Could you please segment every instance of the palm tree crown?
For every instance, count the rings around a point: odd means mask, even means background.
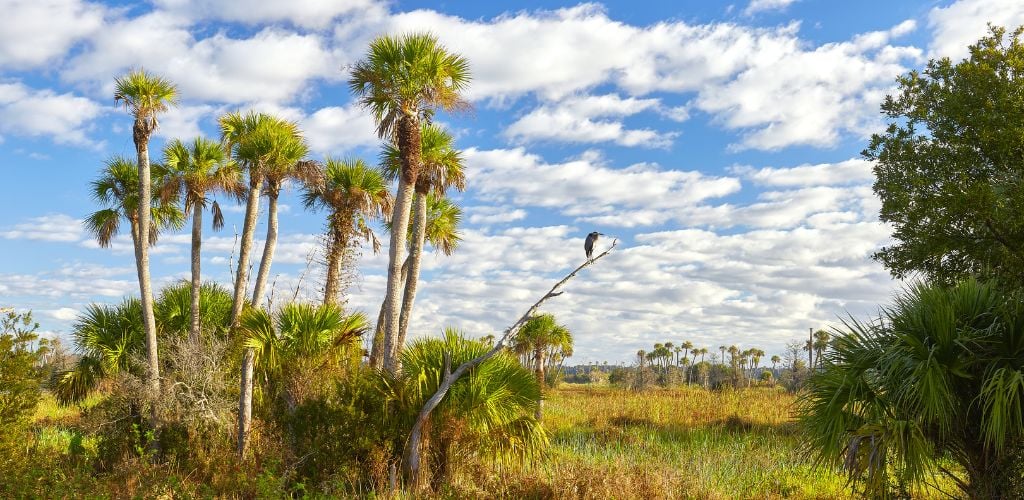
[[[137,164],[119,156],[108,160],[99,177],[91,183],[93,199],[106,207],[88,216],[84,222],[87,230],[95,236],[100,246],[105,248],[110,246],[114,237],[119,233],[121,219],[128,220],[131,227],[133,239],[138,239],[138,217],[139,193],[137,188],[139,180],[139,170]],[[150,215],[153,221],[149,229],[149,245],[156,244],[160,229],[180,229],[184,223],[184,215],[178,205],[169,197],[160,197],[152,199]],[[166,171],[161,165],[154,165],[152,178],[155,191],[166,191]]]

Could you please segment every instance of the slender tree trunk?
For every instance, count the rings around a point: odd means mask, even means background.
[[[230,324],[233,329],[238,326],[244,303],[244,298],[247,286],[248,272],[248,264],[253,243],[259,208],[261,177],[250,169],[250,180],[245,215],[239,252],[237,270],[235,277],[234,291]]]
[[[398,366],[396,362],[398,347],[398,341],[401,304],[399,298],[402,256],[405,250],[410,207],[412,202],[421,159],[421,129],[415,114],[406,114],[400,120],[398,126],[398,143],[402,164],[402,171],[399,177],[398,191],[394,207],[389,255],[388,279],[385,299],[386,307],[384,330],[383,366],[394,374]]]
[[[377,319],[377,322],[371,348],[369,362],[369,366],[379,369],[383,367],[384,331],[384,324],[387,305],[386,301],[382,303]],[[401,269],[400,288],[404,288],[404,283],[407,278],[409,266],[411,265],[411,256],[407,256],[403,264]]]
[[[280,191],[280,186],[268,186],[268,215],[267,234],[263,254],[255,284],[252,299],[252,303],[254,307],[258,307],[263,297],[269,276],[276,245],[278,234],[278,199]]]
[[[160,389],[160,379],[157,338],[151,280],[149,270],[149,243],[150,245],[152,195],[151,188],[152,183],[148,150],[148,134],[140,128],[145,126],[137,120],[133,132],[133,136],[137,151],[139,176],[139,187],[138,220],[140,243],[137,247],[137,267],[143,317],[143,326],[146,338],[148,374],[147,380],[152,397],[158,396]]]
[[[200,337],[201,322],[200,315],[201,271],[201,248],[202,226],[202,204],[197,201],[194,205],[193,210],[192,244],[191,253],[191,323],[190,336],[192,342],[197,342]]]
[[[542,421],[543,415],[543,395],[545,387],[544,358],[544,350],[538,347],[535,351],[535,371],[541,396],[538,402],[535,414],[536,421]]]
[[[238,417],[238,430],[237,451],[240,457],[244,457],[248,444],[249,436],[251,428],[252,412],[253,381],[254,371],[254,358],[255,354],[253,348],[246,348],[241,366],[240,389],[240,395]]]
[[[399,332],[397,343],[395,366],[395,372],[401,369],[401,359],[396,355],[404,347],[407,336],[408,326],[411,319],[413,306],[417,290],[420,267],[424,245],[427,218],[426,193],[416,192],[412,209],[413,229],[410,256],[406,259],[411,261],[407,274],[404,278],[404,288],[403,299],[400,313]]]

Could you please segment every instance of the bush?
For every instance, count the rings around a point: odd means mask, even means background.
[[[35,333],[39,325],[32,321],[31,313],[21,314],[8,310],[0,322],[2,329],[0,336],[0,465],[6,465],[5,461],[17,459],[17,451],[25,441],[26,426],[40,398],[42,374],[37,367],[39,353],[31,344],[38,337]]]

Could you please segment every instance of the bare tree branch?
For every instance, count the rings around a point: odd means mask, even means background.
[[[616,247],[618,240],[614,239],[609,248],[594,258],[586,261],[557,283],[525,312],[515,323],[506,329],[490,351],[478,357],[461,364],[453,371],[449,371],[450,367],[450,360],[446,354],[445,361],[445,372],[444,377],[436,392],[428,399],[421,410],[413,427],[410,436],[405,452],[404,466],[407,479],[415,482],[419,476],[420,462],[420,451],[423,428],[433,410],[438,406],[453,384],[467,372],[471,369],[502,351],[507,341],[517,333],[521,328],[536,312],[543,303],[551,298],[559,296],[565,292],[559,290],[565,283],[576,276],[579,272],[607,255]]]

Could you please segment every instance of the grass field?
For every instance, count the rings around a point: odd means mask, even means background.
[[[815,468],[801,450],[799,430],[790,415],[795,397],[781,389],[763,388],[713,392],[697,388],[650,389],[641,393],[605,387],[565,385],[551,392],[545,406],[545,425],[549,431],[551,446],[544,459],[521,466],[497,466],[469,461],[461,465],[451,488],[442,493],[442,497],[514,498],[846,498],[854,496],[840,472]],[[77,410],[57,407],[49,397],[41,404],[36,417],[37,450],[54,456],[52,479],[67,478],[90,490],[63,483],[60,495],[112,497],[132,496],[118,486],[131,484],[134,494],[147,496],[154,491],[177,492],[166,497],[219,495],[227,492],[190,483],[189,471],[141,466],[136,478],[131,471],[99,473],[90,470],[82,458],[96,453],[95,439],[77,429]],[[938,492],[915,492],[915,498],[939,498]],[[282,484],[263,470],[258,481]],[[274,496],[274,487],[269,487],[265,496]]]

